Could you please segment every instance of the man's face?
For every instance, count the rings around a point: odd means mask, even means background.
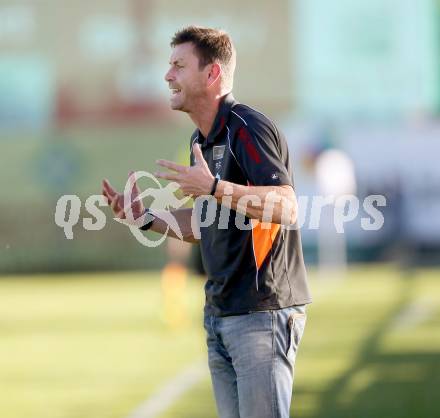
[[[183,44],[177,45],[173,48],[170,60],[170,68],[165,76],[165,80],[168,82],[170,90],[170,105],[173,110],[180,110],[186,112],[191,112],[194,104],[200,98],[206,95],[207,89],[207,73],[209,65],[200,71],[199,66],[199,60],[194,51],[194,47],[192,43],[188,42]]]

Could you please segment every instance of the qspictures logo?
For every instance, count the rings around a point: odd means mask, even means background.
[[[171,181],[164,188],[155,176],[145,171],[132,172],[127,181],[123,192],[124,208],[124,217],[113,217],[114,221],[127,226],[137,241],[146,247],[157,247],[167,238],[170,229],[178,239],[183,239],[182,233],[173,211],[185,206],[192,196],[179,197],[175,196],[180,184]],[[209,227],[216,223],[218,229],[226,229],[232,225],[241,230],[250,230],[258,224],[249,220],[246,216],[248,206],[263,206],[262,229],[270,229],[272,221],[275,203],[282,203],[282,219],[288,219],[294,203],[286,202],[275,192],[268,193],[263,203],[258,195],[247,195],[240,197],[235,210],[231,210],[232,188],[227,187],[220,203],[211,195],[199,196],[195,198],[191,217],[191,228],[194,238],[201,239],[201,228]],[[297,196],[298,206],[307,210],[301,212],[295,224],[284,224],[284,229],[296,229],[300,228],[319,229],[323,210],[327,207],[333,207],[333,224],[337,233],[344,233],[346,224],[357,220],[364,231],[376,231],[383,227],[385,220],[379,208],[386,206],[386,198],[381,195],[369,195],[361,203],[357,196],[348,194],[339,196]],[[81,199],[76,195],[63,195],[58,200],[55,211],[55,224],[63,229],[66,239],[74,239],[73,227],[77,226],[80,221],[80,215],[82,204]],[[82,218],[82,227],[88,231],[98,231],[103,229],[107,222],[107,215],[101,208],[110,205],[104,195],[92,195],[85,200],[85,209],[91,216]],[[156,217],[164,221],[167,226],[166,231],[155,240],[150,239],[139,228]],[[135,219],[133,212],[133,204],[147,198],[153,199],[148,211]],[[140,178],[150,178],[156,187],[150,187],[139,193],[133,193],[134,186]],[[362,208],[365,216],[359,216]]]

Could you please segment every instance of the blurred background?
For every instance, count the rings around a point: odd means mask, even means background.
[[[204,359],[205,351],[201,317],[203,302],[203,274],[197,247],[167,244],[148,249],[139,244],[124,226],[112,221],[109,210],[104,229],[88,232],[82,222],[91,216],[85,208],[86,198],[101,192],[101,179],[106,178],[121,191],[130,169],[154,172],[157,157],[188,163],[189,138],[194,128],[188,117],[168,109],[168,84],[162,79],[168,67],[170,38],[178,28],[191,24],[223,28],[232,35],[238,55],[234,92],[235,99],[257,108],[276,121],[286,135],[293,158],[296,191],[299,197],[303,245],[315,302],[309,309],[309,322],[297,362],[293,416],[302,417],[418,417],[440,415],[440,407],[434,394],[440,382],[440,164],[440,0],[293,0],[224,2],[129,0],[100,0],[63,3],[52,0],[0,0],[0,297],[0,416],[9,418],[28,417],[98,418],[105,417],[215,417],[215,410]],[[313,195],[355,194],[361,202],[359,214],[344,224],[344,234],[336,233],[333,218],[338,206],[330,203],[317,224],[313,216]],[[71,240],[55,222],[55,206],[62,195],[77,195],[82,204]],[[375,205],[385,219],[382,228],[364,230],[362,218],[370,219],[362,203],[368,195],[384,195],[387,206]]]

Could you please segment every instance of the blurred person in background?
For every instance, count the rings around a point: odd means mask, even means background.
[[[196,199],[194,208],[181,208],[170,212],[176,220],[185,241],[200,242],[202,257],[207,274],[205,289],[204,325],[207,335],[208,359],[218,412],[221,418],[288,418],[292,395],[295,359],[306,321],[306,306],[311,300],[308,288],[299,229],[285,227],[296,223],[297,205],[289,154],[285,138],[270,119],[255,110],[236,101],[231,93],[236,62],[236,53],[229,34],[220,30],[191,26],[177,32],[171,42],[170,68],[164,77],[170,88],[171,109],[186,112],[197,127],[190,140],[190,167],[159,159],[158,164],[172,171],[155,173],[157,177],[177,182],[183,193]],[[134,221],[142,220],[141,230],[149,230],[164,234],[168,225],[158,213],[145,209],[141,200],[136,200],[140,190],[132,179],[131,209]],[[201,206],[216,198],[216,217],[210,226],[200,225],[200,238],[195,237],[191,220],[201,195],[207,198]],[[117,218],[126,219],[127,211],[124,207],[124,196],[103,180],[103,192]],[[268,204],[273,208],[271,222],[263,224],[263,211]],[[226,225],[221,225],[220,212],[226,206],[230,210]],[[177,234],[170,230],[170,236],[176,238]]]

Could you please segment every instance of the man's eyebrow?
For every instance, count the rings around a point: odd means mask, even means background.
[[[171,65],[180,64],[178,63],[182,60],[179,58],[171,62],[170,60],[169,64]]]

